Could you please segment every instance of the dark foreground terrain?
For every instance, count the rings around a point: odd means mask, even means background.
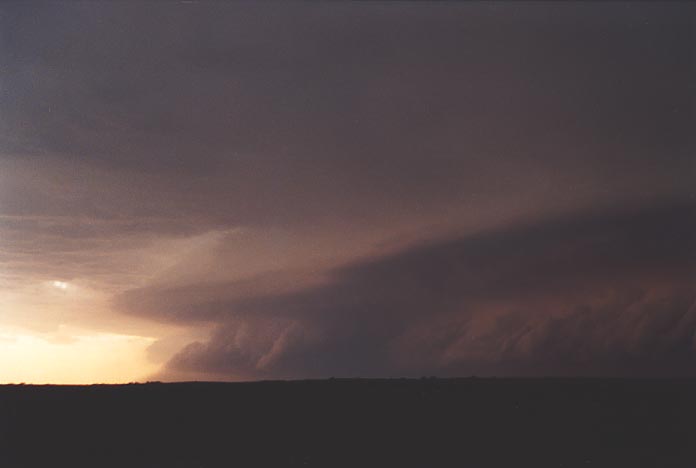
[[[585,467],[696,467],[696,381],[457,379],[383,380],[338,380],[226,384],[216,383],[151,384],[114,386],[0,386],[0,467],[253,467],[257,466],[344,467]]]

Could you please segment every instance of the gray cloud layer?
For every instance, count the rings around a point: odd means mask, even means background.
[[[30,3],[0,6],[0,287],[8,291],[55,279],[76,282],[114,299],[113,323],[126,323],[136,316],[185,327],[213,326],[212,339],[188,346],[169,363],[167,372],[230,378],[457,373],[691,373],[694,165],[694,7],[685,3],[297,3]],[[36,320],[49,320],[50,312],[36,313]]]
[[[205,285],[181,289],[147,289],[128,292],[118,300],[122,308],[130,313],[150,315],[164,321],[213,322],[217,328],[209,342],[190,344],[169,363],[170,370],[194,371],[241,378],[302,377],[369,375],[467,374],[474,373],[626,375],[665,374],[694,374],[696,353],[696,289],[696,208],[691,204],[673,204],[646,210],[605,213],[558,219],[419,246],[382,258],[360,262],[333,271],[326,283],[300,291],[280,294],[257,294],[249,284]]]
[[[665,191],[688,190],[693,169],[691,154],[693,51],[690,39],[692,10],[685,6],[540,6],[499,8],[493,5],[299,5],[205,5],[56,4],[7,7],[3,20],[3,113],[0,123],[3,153],[33,157],[31,175],[62,163],[79,165],[54,182],[74,188],[66,201],[15,186],[3,192],[3,209],[19,213],[42,210],[94,216],[197,215],[204,223],[271,224],[295,225],[309,221],[338,223],[337,217],[369,225],[387,214],[391,219],[423,212],[504,204],[510,193],[517,193],[523,204],[539,204],[553,192],[552,205],[586,204],[621,196],[617,187],[633,196],[663,195]],[[105,178],[91,167],[109,170],[114,190],[100,198],[88,180]]]

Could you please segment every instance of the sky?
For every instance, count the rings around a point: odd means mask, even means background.
[[[362,2],[46,2],[11,2],[0,5],[0,382],[40,383],[289,379],[337,377],[504,376],[696,376],[696,87],[695,8],[688,3]]]

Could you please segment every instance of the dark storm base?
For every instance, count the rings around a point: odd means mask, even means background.
[[[114,386],[0,386],[0,467],[39,467],[287,467],[511,467],[626,467],[696,467],[696,381],[676,380],[525,379],[423,379],[294,381],[290,382],[149,384]]]

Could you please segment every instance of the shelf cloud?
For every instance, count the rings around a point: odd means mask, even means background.
[[[693,375],[694,364],[694,84],[693,6],[686,3],[537,3],[299,3],[36,3],[0,5],[0,328],[25,330],[33,339],[80,341],[58,330],[97,336],[116,334],[152,344],[147,352],[131,349],[133,380],[155,374],[164,379],[240,379],[404,375]]]

